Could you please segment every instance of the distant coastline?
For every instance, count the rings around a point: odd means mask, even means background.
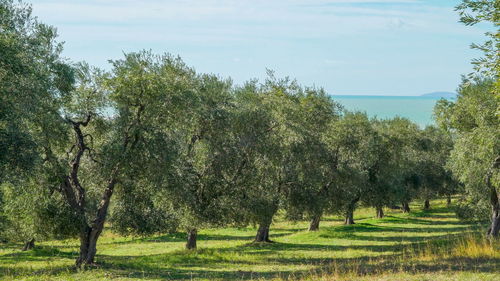
[[[456,93],[450,92],[434,92],[430,93],[414,96],[391,95],[340,95],[332,94],[331,96],[334,98],[338,97],[339,98],[355,98],[382,99],[420,99],[424,98],[433,99],[439,99],[443,98],[448,99],[455,99],[457,95]]]
[[[355,99],[359,98],[366,99],[435,99],[437,100],[443,98],[448,99],[448,97],[444,97],[428,96],[407,96],[387,95],[329,95],[333,98],[350,98]],[[454,98],[449,98],[452,99]]]
[[[392,118],[398,116],[407,118],[423,127],[436,124],[433,118],[433,110],[436,102],[442,98],[452,100],[456,97],[456,94],[451,95],[438,92],[418,96],[392,96],[386,95],[382,96],[372,95],[331,95],[332,98],[348,110],[353,111],[359,111],[366,112],[371,117],[375,117],[383,119]]]
[[[431,92],[433,93],[429,93],[421,95],[423,97],[427,97],[444,98],[456,98],[457,94],[458,93],[452,92]]]

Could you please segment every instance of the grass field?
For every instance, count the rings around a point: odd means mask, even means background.
[[[396,211],[387,210],[387,216],[383,219],[373,219],[374,209],[361,209],[355,214],[356,225],[345,227],[339,217],[324,217],[318,232],[307,232],[308,222],[291,223],[277,219],[271,229],[271,238],[276,242],[269,244],[251,244],[256,230],[252,228],[233,228],[200,230],[197,251],[184,251],[185,237],[183,233],[150,237],[122,237],[107,231],[99,241],[97,260],[99,268],[78,272],[72,267],[77,253],[77,240],[51,241],[38,244],[34,251],[20,252],[21,245],[0,244],[0,278],[6,280],[16,279],[27,280],[219,280],[231,279],[238,280],[280,279],[335,280],[500,280],[500,246],[498,242],[490,243],[477,235],[484,227],[459,222],[450,209],[445,208],[444,203],[437,200],[432,202],[432,211],[422,212],[419,206],[412,206],[414,211],[409,215]]]

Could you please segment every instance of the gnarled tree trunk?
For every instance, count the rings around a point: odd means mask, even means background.
[[[190,228],[187,232],[187,241],[185,246],[187,250],[193,250],[197,248],[197,229],[195,228]]]
[[[403,201],[402,206],[403,213],[409,213],[410,211],[410,207],[408,202],[404,202]]]
[[[87,146],[86,139],[92,135],[87,135],[82,132],[82,127],[86,127],[92,119],[93,113],[88,113],[84,121],[74,121],[70,119],[66,119],[72,126],[76,137],[76,141],[67,154],[73,156],[70,162],[70,169],[69,174],[64,175],[61,182],[60,190],[67,202],[79,217],[80,221],[74,223],[79,223],[80,227],[80,254],[76,261],[76,267],[83,267],[94,264],[95,260],[97,241],[104,227],[108,209],[113,192],[119,176],[119,171],[125,158],[122,158],[115,163],[108,180],[95,214],[93,216],[93,220],[89,223],[87,220],[89,210],[86,201],[86,197],[87,191],[81,184],[79,180],[79,173],[81,161],[83,156],[87,150],[90,155],[91,147]],[[139,134],[133,136],[129,135],[130,131],[127,130],[123,139],[122,149],[122,153],[126,153],[136,145],[139,140]],[[145,107],[140,104],[136,114],[135,125],[140,124],[141,114]]]
[[[315,231],[319,230],[319,226],[321,218],[321,214],[318,214],[312,217],[309,228],[309,231]]]
[[[377,207],[376,210],[376,217],[379,218],[383,218],[384,216],[384,214],[383,207]]]
[[[270,224],[260,224],[255,238],[254,242],[272,242],[269,238],[269,234]]]
[[[422,209],[426,210],[429,210],[430,208],[430,203],[429,199],[425,199],[424,204],[424,208]]]
[[[96,248],[98,239],[103,230],[111,197],[117,180],[113,177],[109,182],[104,192],[96,214],[94,219],[90,226],[83,221],[80,233],[80,253],[78,258],[76,261],[76,267],[84,267],[90,265],[94,265],[97,248]]]
[[[92,234],[92,228],[86,224],[82,229],[80,233],[80,251],[79,256],[76,262],[76,267],[83,267],[89,265],[93,265],[95,261],[96,246],[98,237],[92,237],[91,232]]]
[[[33,238],[30,240],[25,242],[24,247],[23,245],[22,251],[27,251],[33,249],[35,246],[35,239]]]
[[[88,114],[84,121],[78,122],[68,119],[67,120],[72,126],[77,140],[68,153],[69,156],[76,147],[76,149],[70,162],[70,169],[69,174],[63,176],[61,181],[60,190],[67,202],[79,217],[78,223],[80,227],[80,253],[75,263],[77,267],[83,267],[94,264],[96,251],[97,241],[103,229],[111,197],[116,184],[119,167],[119,161],[111,172],[109,180],[103,192],[100,202],[94,215],[91,223],[87,222],[87,217],[86,190],[81,184],[79,178],[79,171],[82,158],[85,152],[92,149],[86,145],[86,135],[82,131],[82,127],[87,126],[91,119],[92,114]],[[124,142],[124,148],[127,148],[128,138]]]
[[[95,257],[97,249],[97,242],[104,227],[104,223],[106,218],[107,212],[107,208],[109,204],[109,198],[106,203],[105,210],[100,207],[98,213],[91,226],[87,225],[83,226],[80,233],[80,253],[78,258],[76,262],[76,267],[83,267],[95,264]]]

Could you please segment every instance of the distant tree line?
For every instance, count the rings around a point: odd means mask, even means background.
[[[107,223],[118,233],[142,235],[182,230],[187,233],[186,249],[195,249],[198,229],[211,227],[257,225],[256,242],[270,242],[270,225],[279,211],[292,220],[310,219],[310,231],[318,230],[322,215],[337,214],[344,216],[346,225],[355,223],[353,214],[358,206],[375,207],[377,217],[382,218],[386,207],[397,207],[410,213],[409,203],[416,199],[422,200],[424,208],[430,208],[428,199],[460,193],[462,199],[459,211],[485,219],[488,204],[494,208],[489,234],[497,237],[500,225],[498,195],[499,181],[499,119],[498,80],[487,78],[463,83],[457,101],[441,101],[435,110],[440,126],[422,128],[405,118],[381,120],[369,117],[364,113],[347,111],[322,89],[301,86],[293,79],[276,77],[270,70],[265,81],[250,80],[241,86],[215,75],[198,73],[179,58],[168,54],[158,55],[145,51],[125,54],[122,59],[112,61],[112,70],[106,71],[82,63],[74,64],[61,57],[62,45],[58,43],[55,29],[39,22],[31,14],[30,6],[10,0],[0,0],[0,234],[3,239],[23,241],[26,249],[34,246],[35,240],[79,237],[80,247],[76,265],[80,267],[94,263],[98,239]]]

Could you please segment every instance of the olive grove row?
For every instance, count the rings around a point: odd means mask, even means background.
[[[0,226],[3,239],[21,239],[29,249],[36,239],[79,237],[80,249],[77,267],[94,263],[98,239],[107,224],[118,233],[142,235],[182,230],[187,232],[187,249],[196,248],[197,230],[208,227],[258,225],[255,242],[269,242],[273,218],[281,211],[291,220],[310,219],[310,231],[317,230],[324,214],[344,215],[346,224],[354,224],[353,214],[358,206],[374,207],[378,218],[384,217],[383,208],[398,206],[405,212],[410,212],[409,203],[417,198],[429,209],[429,198],[460,193],[463,198],[459,211],[465,216],[472,214],[483,219],[493,202],[498,186],[498,118],[495,114],[499,102],[493,96],[495,79],[476,79],[461,86],[458,101],[441,101],[435,109],[440,126],[422,128],[403,117],[384,120],[370,118],[364,113],[347,111],[322,89],[302,86],[292,79],[278,78],[269,70],[266,81],[251,80],[240,86],[216,75],[198,73],[179,58],[168,54],[158,55],[145,51],[125,54],[122,59],[111,61],[111,71],[103,71],[83,63],[73,64],[59,56],[63,46],[57,42],[55,29],[32,18],[30,7],[8,0],[0,0]],[[500,224],[493,219],[490,234],[497,235]]]

